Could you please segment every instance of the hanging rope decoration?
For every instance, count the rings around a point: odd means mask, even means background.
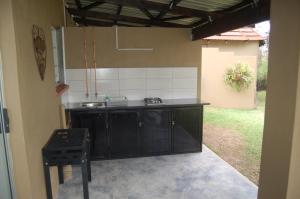
[[[95,83],[94,81],[95,85],[95,96],[97,99],[98,94],[97,89],[97,71],[96,56],[96,44],[95,37],[94,28],[93,30],[93,59],[94,73],[94,77]]]
[[[88,69],[87,54],[87,41],[86,28],[83,27],[84,41],[84,57],[85,73],[85,89],[86,93],[85,94],[87,99],[89,97],[88,84]]]

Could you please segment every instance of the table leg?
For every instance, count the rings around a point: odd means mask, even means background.
[[[45,181],[46,189],[47,199],[51,199],[53,198],[52,195],[51,181],[50,176],[50,171],[48,162],[45,160],[43,161],[44,173]]]
[[[85,159],[83,159],[81,164],[82,176],[83,189],[84,199],[89,199],[88,181],[88,161]]]
[[[63,166],[62,165],[58,165],[58,169],[59,183],[62,184],[64,183],[64,179]]]
[[[91,182],[91,169],[90,154],[90,142],[88,138],[87,145],[87,150],[86,148],[87,152],[87,155],[86,153],[87,157],[87,161],[88,173],[88,181]]]
[[[87,160],[87,164],[88,174],[88,181],[91,182],[91,165],[90,160]]]

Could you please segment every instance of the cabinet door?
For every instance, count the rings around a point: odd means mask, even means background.
[[[106,113],[104,112],[77,112],[76,114],[72,114],[72,127],[75,128],[88,128],[89,130],[90,135],[91,157],[93,159],[103,159],[107,157],[108,155],[108,140],[109,142],[108,135],[106,125]]]
[[[142,116],[141,146],[143,155],[144,155],[166,154],[171,152],[171,111],[169,110],[156,109],[153,109],[149,110],[144,110]]]
[[[197,108],[178,108],[174,109],[173,122],[173,149],[175,153],[187,152],[200,151],[202,150],[202,109],[201,107]]]
[[[111,111],[109,114],[109,121],[110,135],[111,147],[110,149],[112,158],[125,157],[132,157],[140,155],[139,134],[139,115],[138,111]]]

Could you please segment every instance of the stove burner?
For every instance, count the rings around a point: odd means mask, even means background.
[[[152,97],[148,98],[144,98],[144,100],[145,104],[149,105],[158,104],[162,104],[163,102],[161,98],[155,97]]]

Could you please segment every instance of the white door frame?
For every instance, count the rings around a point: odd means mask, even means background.
[[[12,197],[8,199],[16,199],[14,182],[13,179],[12,163],[10,146],[9,145],[9,136],[5,131],[5,127],[3,110],[6,106],[5,107],[4,89],[3,70],[3,65],[1,54],[1,50],[0,53],[0,131],[2,132],[0,135],[3,139],[4,145],[4,154],[6,161],[5,160],[7,167],[7,171],[3,171],[6,172],[7,172],[8,176],[9,191],[11,196]]]

